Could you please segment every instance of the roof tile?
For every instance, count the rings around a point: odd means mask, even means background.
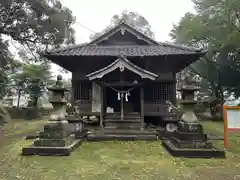
[[[181,48],[177,46],[166,45],[161,44],[163,45],[110,45],[106,46],[102,45],[103,46],[89,45],[77,46],[72,48],[49,52],[45,55],[48,56],[118,56],[122,51],[127,56],[155,56],[177,54],[181,55],[188,54],[194,54],[203,51],[201,51],[194,49],[185,48]]]

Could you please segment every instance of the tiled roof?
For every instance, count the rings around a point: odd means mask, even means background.
[[[120,53],[124,53],[127,56],[151,56],[172,55],[186,55],[204,53],[204,52],[199,49],[169,44],[161,43],[163,44],[155,45],[87,45],[79,45],[62,49],[60,49],[52,51],[46,53],[45,56],[119,56]]]
[[[112,28],[96,39],[88,43],[77,45],[70,46],[51,51],[44,54],[46,57],[55,56],[119,56],[120,53],[124,53],[127,56],[150,56],[173,55],[181,55],[202,54],[206,54],[200,49],[189,47],[167,43],[158,42],[148,37],[135,29],[123,21],[120,21],[119,24]],[[148,43],[148,45],[99,45],[97,44],[117,32],[123,29],[128,31],[138,38],[142,39]]]

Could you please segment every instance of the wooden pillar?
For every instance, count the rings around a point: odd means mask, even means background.
[[[140,97],[141,111],[141,127],[145,126],[144,125],[144,87],[141,87],[140,90]]]
[[[120,94],[121,104],[121,120],[124,120],[124,108],[123,105],[124,107],[123,97],[124,99],[123,95],[122,90]]]
[[[173,102],[172,102],[175,106],[177,102],[177,96],[176,98],[177,94],[176,83],[177,83],[176,78],[176,73],[174,76],[173,87],[173,91],[172,89],[173,93]]]
[[[75,99],[76,84],[74,83],[76,83],[72,78],[71,83],[72,84],[71,91],[71,104],[74,105],[76,100],[75,101],[76,97]]]
[[[100,99],[101,103],[100,118],[100,125],[102,129],[103,127],[103,123],[104,109],[104,86],[102,81],[101,83],[101,95]]]

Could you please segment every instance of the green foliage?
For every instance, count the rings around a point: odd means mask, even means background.
[[[150,37],[154,38],[154,34],[151,29],[151,27],[149,24],[149,23],[143,16],[136,12],[129,12],[125,10],[119,15],[114,15],[111,20],[111,24],[108,26],[102,31],[98,33],[96,33],[90,36],[90,39],[95,39],[103,34],[110,29],[116,25],[122,20],[123,20],[130,25],[135,28],[140,32]]]
[[[57,0],[1,0],[0,5],[0,35],[6,35],[10,37],[26,47],[33,52],[37,52],[51,46],[58,46],[64,43],[68,44],[74,42],[74,31],[71,27],[75,20],[76,19],[72,16],[72,12],[67,8],[62,6],[61,2]]]
[[[10,81],[9,75],[15,72],[18,68],[19,64],[17,61],[13,60],[12,56],[8,49],[8,43],[0,38],[0,99],[2,99],[7,92],[7,91]]]
[[[48,81],[51,77],[50,67],[49,64],[45,63],[38,64],[32,63],[28,63],[30,64],[22,64],[21,71],[20,71],[12,76],[12,79],[16,84],[21,85],[24,83],[25,84],[25,88],[24,91],[30,95],[30,98],[33,104],[32,104],[35,108],[37,105],[37,103],[40,96],[41,96],[45,89],[45,86]]]
[[[240,77],[239,56],[240,40],[240,2],[237,0],[218,1],[214,0],[193,0],[197,14],[188,13],[181,19],[178,25],[174,25],[173,29],[170,34],[173,39],[176,43],[182,43],[187,45],[191,45],[203,48],[208,49],[208,53],[206,57],[202,58],[202,60],[195,63],[189,68],[191,70],[198,74],[209,82],[210,86],[210,91],[216,96],[223,99],[223,93],[225,90],[234,92],[238,97],[240,94],[240,83],[237,81]]]
[[[14,73],[13,77],[16,77],[15,71],[20,69],[15,66],[20,64],[14,61],[8,49],[9,43],[2,39],[3,36],[7,36],[11,39],[21,44],[22,46],[19,53],[20,57],[25,61],[38,61],[39,52],[45,50],[50,47],[58,47],[62,44],[74,43],[74,31],[71,26],[75,21],[71,11],[67,8],[63,6],[59,0],[1,0],[0,5],[0,99],[6,94],[7,88],[11,82],[10,76]],[[33,94],[38,94],[39,90],[39,83],[42,81],[42,77],[41,72],[47,72],[42,70],[42,66],[27,65],[23,68],[24,73],[17,73],[19,81],[31,76],[31,85],[32,87],[30,91],[37,92]],[[33,82],[33,77],[40,78],[40,81],[34,80],[34,84]]]
[[[11,121],[11,118],[7,110],[3,107],[1,103],[0,104],[0,126],[4,126],[2,125],[4,124]]]

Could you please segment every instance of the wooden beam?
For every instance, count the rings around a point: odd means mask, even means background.
[[[73,81],[73,78],[71,81],[72,86],[71,89],[71,104],[74,105],[75,103],[75,94],[76,89],[75,85],[76,87],[76,82]]]
[[[176,85],[177,81],[176,80],[176,74],[174,78],[175,80],[173,87],[173,102],[171,102],[175,105],[177,104],[177,100],[176,93],[177,93],[176,90],[177,92]]]
[[[142,86],[140,89],[140,99],[141,103],[140,101],[141,105],[141,127],[145,126],[144,125],[144,89]]]
[[[103,104],[104,96],[104,91],[103,87],[104,89],[103,82],[101,82],[101,98],[100,99],[101,103],[100,118],[100,125],[102,129],[103,127],[103,123],[104,109],[104,102]]]

